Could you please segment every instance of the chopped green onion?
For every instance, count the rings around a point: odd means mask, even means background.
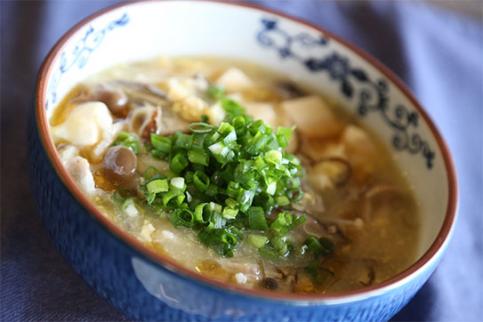
[[[216,185],[212,184],[211,183],[205,191],[205,194],[210,197],[214,197],[219,194],[219,189]]]
[[[276,181],[272,181],[267,185],[266,192],[266,193],[270,195],[274,195],[276,191],[277,187],[277,185]]]
[[[188,157],[189,161],[196,164],[200,164],[206,166],[208,166],[209,159],[209,155],[203,150],[199,149],[194,149],[196,150],[189,150],[188,153]]]
[[[186,188],[185,181],[183,177],[172,177],[170,181],[170,185],[175,189],[177,189],[181,191],[184,191]]]
[[[201,203],[195,207],[194,216],[196,222],[201,223],[207,223],[209,218],[208,217],[209,215],[207,211],[205,211],[205,209],[208,204],[209,203]]]
[[[146,187],[148,192],[154,194],[162,192],[165,192],[169,190],[168,181],[165,179],[156,179],[147,183]]]
[[[250,229],[259,230],[264,230],[268,228],[265,215],[263,208],[259,207],[253,207],[248,210],[248,221]]]
[[[274,261],[278,260],[280,257],[278,253],[274,248],[267,244],[268,245],[262,246],[264,247],[259,248],[259,254],[264,258],[269,260]]]
[[[322,238],[319,240],[322,247],[322,249],[321,254],[325,256],[332,254],[335,250],[335,246],[333,242],[329,239],[327,238]]]
[[[283,257],[287,255],[289,251],[289,247],[287,242],[285,238],[283,237],[276,236],[271,239],[270,242],[275,250],[277,251],[279,255]]]
[[[228,257],[232,257],[234,253],[234,250],[240,239],[240,233],[233,227],[229,228],[209,229],[208,228],[204,229],[199,232],[198,236],[201,242],[210,247],[214,249],[220,255]]]
[[[276,150],[270,150],[272,151],[268,151],[265,155],[265,160],[275,165],[277,165],[281,163],[282,159],[282,154],[280,151]]]
[[[211,212],[216,213],[217,213],[221,214],[222,210],[222,206],[221,205],[214,202],[210,202],[209,204],[209,208]]]
[[[288,197],[284,196],[280,196],[276,197],[276,203],[280,206],[286,206],[290,204],[290,199],[289,201]]]
[[[193,182],[196,188],[202,192],[205,192],[208,188],[210,184],[210,179],[205,173],[200,171],[196,171],[193,176]]]
[[[174,136],[174,148],[179,149],[187,149],[191,148],[193,140],[193,136],[188,134],[185,134],[181,132],[176,132]]]
[[[194,216],[192,212],[189,209],[185,208],[179,208],[175,210],[174,210],[168,217],[175,227],[180,226],[188,227],[192,227],[193,225],[194,220]]]
[[[180,152],[179,152],[172,158],[170,164],[170,168],[173,172],[177,173],[181,173],[181,171],[187,167],[189,163],[184,153]]]
[[[126,147],[130,149],[136,154],[138,154],[141,146],[139,140],[134,134],[122,131],[118,133],[118,134],[112,145],[121,145]]]
[[[264,246],[268,241],[268,238],[265,236],[253,234],[249,234],[247,237],[247,239],[248,243],[249,243],[256,248],[260,248]]]
[[[238,213],[238,209],[234,209],[226,207],[223,210],[222,216],[227,219],[235,219]]]
[[[145,180],[142,187],[145,200],[151,207],[160,213],[167,213],[174,225],[189,227],[198,233],[199,240],[223,256],[232,256],[244,233],[252,230],[260,233],[248,235],[248,242],[259,250],[260,254],[274,260],[281,259],[294,251],[294,247],[287,239],[288,232],[305,220],[305,216],[296,216],[286,211],[280,211],[274,219],[267,220],[274,209],[278,211],[303,197],[301,178],[303,173],[300,163],[296,157],[283,151],[290,139],[292,129],[286,128],[273,129],[261,120],[253,120],[239,103],[225,96],[223,89],[218,87],[211,87],[205,92],[225,110],[225,119],[218,126],[209,124],[206,115],[202,116],[201,121],[190,124],[190,133],[177,132],[170,136],[151,135],[146,149],[153,156],[169,162],[169,171],[161,173],[153,167],[144,173]],[[329,244],[325,248],[327,253],[330,249]]]
[[[205,114],[202,114],[200,118],[200,121],[204,123],[208,123],[209,121],[209,116]]]
[[[246,190],[240,189],[241,192],[237,200],[239,202],[240,206],[240,210],[244,212],[248,210],[251,205],[253,201],[254,195],[255,197],[255,192],[250,190]]]
[[[225,111],[227,115],[227,118],[230,120],[235,117],[244,115],[245,113],[244,109],[240,104],[233,100],[228,98],[222,98],[221,101],[221,105]]]
[[[321,252],[322,248],[320,241],[315,237],[314,236],[310,236],[306,239],[305,244],[306,245],[307,245],[309,251],[314,252],[312,253],[318,254]]]
[[[236,207],[237,209],[238,203],[236,201],[230,198],[227,198],[225,201],[225,205],[226,203],[227,207],[235,209]]]
[[[160,176],[161,174],[159,170],[154,167],[151,166],[147,168],[144,173],[143,176],[145,180],[150,180]]]
[[[150,136],[150,140],[152,145],[155,150],[163,154],[167,154],[171,152],[172,142],[170,138],[157,135],[152,133]]]
[[[203,122],[196,122],[190,124],[189,129],[194,133],[207,133],[211,132],[214,128],[213,126],[207,123]]]
[[[307,245],[309,251],[313,252],[314,254],[319,255],[327,256],[333,253],[335,249],[335,245],[334,244],[331,240],[327,238],[323,238],[317,239],[317,238],[313,236],[309,236],[306,240],[304,244]]]
[[[276,136],[279,146],[283,148],[287,147],[291,139],[293,130],[290,128],[282,127],[280,127],[277,129]]]
[[[276,234],[283,235],[285,234],[291,229],[293,221],[293,216],[289,213],[284,211],[279,213],[276,218],[270,225],[270,229],[276,233]]]
[[[162,202],[164,206],[168,206],[168,205],[173,198],[174,198],[181,194],[180,193],[179,191],[171,190],[167,192],[162,196]]]
[[[156,194],[154,193],[147,193],[146,198],[147,203],[150,205],[153,203],[156,198]]]

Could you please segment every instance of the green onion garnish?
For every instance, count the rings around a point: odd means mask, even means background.
[[[190,124],[189,129],[194,133],[207,133],[211,132],[214,128],[214,126],[204,122],[196,122]]]
[[[256,248],[260,248],[264,246],[268,241],[268,239],[266,236],[253,234],[249,234],[247,237],[247,239],[248,243],[249,243]]]
[[[153,193],[155,194],[161,192],[165,192],[169,190],[168,183],[169,182],[165,179],[155,179],[155,180],[148,182],[146,186],[147,190],[149,193]]]
[[[208,124],[205,117],[189,126],[190,133],[177,132],[173,135],[163,136],[152,134],[146,148],[152,156],[169,162],[170,172],[162,174],[155,169],[151,169],[144,174],[145,180],[141,187],[146,203],[160,215],[167,215],[174,225],[187,227],[196,231],[201,242],[223,256],[232,256],[240,242],[246,237],[248,243],[257,249],[261,255],[274,261],[290,255],[294,247],[286,236],[294,227],[303,222],[304,216],[296,216],[285,209],[293,202],[302,197],[301,183],[302,169],[297,158],[282,150],[288,145],[292,132],[290,128],[273,129],[262,121],[251,119],[239,103],[226,97],[222,88],[211,86],[205,94],[224,108],[226,116],[224,121],[217,126]],[[318,240],[323,250],[316,251],[322,254],[326,253],[331,249],[329,243]]]
[[[117,145],[121,145],[126,147],[130,149],[136,154],[140,153],[140,148],[141,146],[138,138],[133,134],[126,132],[123,131],[119,132],[116,138],[112,144],[113,146]]]
[[[249,227],[254,230],[264,230],[268,228],[267,222],[265,217],[265,213],[262,207],[253,207],[248,210],[248,217]]]

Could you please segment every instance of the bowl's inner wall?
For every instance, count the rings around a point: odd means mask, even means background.
[[[161,55],[173,56],[182,55],[213,55],[245,59],[281,72],[308,84],[339,102],[352,113],[356,113],[366,96],[368,106],[377,106],[381,94],[387,99],[386,112],[377,109],[369,109],[362,121],[374,130],[393,151],[397,163],[406,173],[420,204],[422,228],[418,256],[422,255],[432,244],[442,226],[448,202],[448,181],[441,152],[429,128],[422,118],[407,97],[379,71],[351,50],[331,38],[324,42],[325,36],[313,28],[285,18],[254,9],[218,3],[176,2],[148,2],[134,4],[111,11],[96,18],[80,28],[70,36],[57,53],[47,77],[44,101],[48,117],[65,94],[76,84],[92,74],[116,64],[141,60]],[[305,63],[311,58],[315,62],[328,57],[336,57],[342,64],[342,72],[337,73],[317,68],[316,63],[309,69]],[[351,95],[347,96],[347,90],[341,90],[342,82],[348,82],[351,88]],[[387,91],[381,89],[379,81],[384,80],[387,84]],[[394,139],[399,139],[399,149],[394,146]],[[434,158],[428,158],[429,152],[434,153]],[[429,160],[433,165],[428,167]]]

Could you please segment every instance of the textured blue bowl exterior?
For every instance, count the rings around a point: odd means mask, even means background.
[[[31,155],[31,172],[33,180],[33,191],[37,198],[42,219],[57,247],[89,285],[121,311],[134,320],[177,321],[273,321],[281,322],[298,321],[302,322],[315,321],[381,321],[388,320],[408,302],[429,277],[439,260],[433,261],[399,286],[384,293],[343,304],[311,303],[293,303],[252,297],[213,287],[173,272],[141,254],[113,235],[99,222],[75,199],[54,170],[40,141],[36,125],[31,121],[29,140]],[[142,284],[138,277],[140,272],[134,269],[140,265],[146,269]],[[157,290],[149,290],[145,287],[146,279],[152,279],[152,285],[159,285]]]

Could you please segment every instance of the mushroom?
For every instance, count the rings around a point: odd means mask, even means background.
[[[343,129],[343,124],[335,115],[329,105],[318,96],[314,95],[288,100],[281,103],[282,109],[297,127],[301,134],[309,138],[329,138],[337,136]]]
[[[124,117],[127,113],[128,98],[124,92],[119,89],[111,88],[113,89],[100,88],[94,92],[95,101],[96,100],[100,101],[106,104],[106,105],[113,114],[120,117]]]
[[[104,103],[113,115],[121,118],[126,116],[128,112],[128,98],[126,94],[120,89],[113,86],[107,85],[99,85],[89,88],[78,97],[73,100],[73,102],[82,103],[96,101]]]
[[[146,139],[149,138],[150,133],[159,133],[161,128],[162,112],[161,107],[155,107],[151,105],[147,104],[143,106],[136,108],[130,112],[127,118],[130,131],[136,133],[141,137]]]
[[[311,216],[307,216],[306,222],[301,226],[303,230],[307,235],[311,235],[316,237],[319,238],[328,234],[327,230],[324,225],[322,225],[319,221],[315,219]]]
[[[124,80],[116,81],[116,85],[120,86],[131,100],[139,103],[143,103],[147,102],[155,106],[163,106],[167,105],[169,101],[166,93],[155,85],[146,83],[131,81]]]
[[[261,280],[260,285],[263,288],[270,290],[274,290],[278,289],[279,285],[279,284],[276,279],[270,277],[266,277]]]
[[[108,149],[104,157],[103,161],[103,165],[104,175],[110,180],[120,185],[129,186],[133,181],[136,169],[137,163],[137,158],[133,151],[127,147],[121,146],[115,146]]]

